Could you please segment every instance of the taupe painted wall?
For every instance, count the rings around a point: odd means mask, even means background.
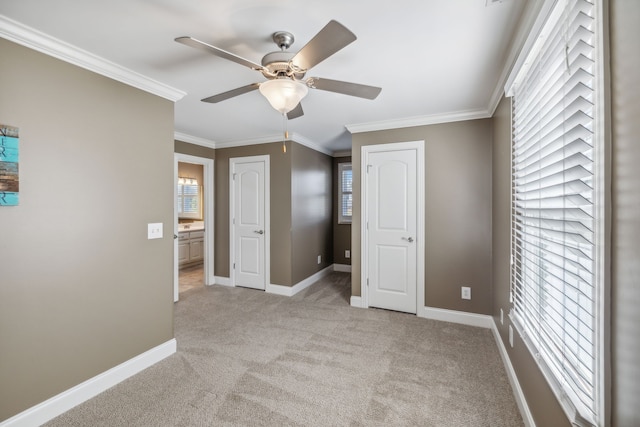
[[[177,140],[174,143],[174,149],[175,153],[183,154],[206,158],[215,159],[215,149],[207,147],[197,145]]]
[[[339,194],[339,163],[351,163],[351,156],[346,157],[337,157],[333,159],[333,239],[333,260],[335,264],[351,265],[351,258],[345,258],[345,250],[351,250],[351,224],[338,224]]]
[[[493,317],[513,365],[537,426],[570,426],[568,420],[528,350],[518,334],[514,332],[514,348],[510,346],[508,340],[510,275],[510,230],[511,154],[510,150],[511,140],[511,104],[509,99],[503,98],[493,116],[494,130],[493,155],[493,271]],[[504,314],[504,324],[500,324],[500,308]]]
[[[360,177],[361,147],[368,145],[423,140],[425,144],[425,299],[426,306],[485,314],[492,314],[491,258],[492,150],[492,123],[490,119],[485,119],[357,134],[353,135],[352,150],[354,181],[354,212],[352,227],[352,295],[360,295],[361,232]],[[472,300],[460,299],[461,286],[470,286],[472,290]]]
[[[288,148],[287,153],[282,153],[282,142],[276,143],[217,149],[215,155],[215,219],[215,275],[229,278],[229,158],[264,155],[270,155],[270,214],[271,222],[270,226],[271,234],[270,238],[271,246],[271,283],[286,286],[292,286],[291,207],[291,142],[287,143]]]
[[[636,0],[611,0],[610,26],[611,30],[612,95],[613,185],[612,300],[612,323],[613,403],[613,426],[627,427],[640,425],[640,213],[640,75],[640,3]]]
[[[178,177],[192,178],[196,179],[199,185],[202,185],[203,181],[203,166],[198,164],[194,164],[185,162],[178,162]]]
[[[290,147],[291,157],[291,199],[292,285],[298,283],[333,263],[332,226],[332,161],[331,157],[296,143],[292,143]],[[316,262],[319,254],[321,258],[321,263]]]
[[[170,231],[173,218],[173,103],[31,50],[0,39],[2,62],[0,69],[0,121],[20,128],[20,206],[0,208],[0,421],[10,417],[173,338],[173,292],[172,277],[173,245]],[[146,240],[148,222],[162,222],[165,227],[165,239]],[[134,184],[136,191],[127,191]]]

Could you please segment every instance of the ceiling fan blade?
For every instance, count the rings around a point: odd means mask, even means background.
[[[307,80],[307,85],[312,88],[327,91],[353,96],[374,100],[383,89],[377,87],[341,81],[313,77]]]
[[[305,71],[316,65],[343,48],[357,39],[353,33],[341,24],[332,19],[328,24],[305,45],[292,59],[292,63],[297,67]]]
[[[211,103],[217,103],[233,97],[238,96],[243,94],[257,89],[261,85],[258,83],[252,83],[252,84],[244,86],[225,92],[202,99],[201,101]]]
[[[263,70],[263,66],[229,52],[206,43],[191,37],[186,36],[176,38],[175,41],[182,44],[202,50],[217,56],[237,63],[255,70]]]
[[[304,113],[301,103],[298,103],[298,104],[294,109],[287,113],[287,117],[289,120],[294,119],[300,117],[305,114]]]

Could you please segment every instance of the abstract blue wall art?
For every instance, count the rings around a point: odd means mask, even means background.
[[[0,206],[14,206],[18,205],[19,197],[19,136],[18,128],[0,124]]]

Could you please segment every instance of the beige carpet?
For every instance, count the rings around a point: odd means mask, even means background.
[[[374,309],[356,309],[348,305],[350,283],[348,273],[335,273],[292,298],[247,289],[216,286],[190,290],[182,294],[175,311],[175,331],[179,351],[174,355],[51,421],[48,426],[399,426],[523,426],[492,333],[488,330],[423,319],[413,315]]]

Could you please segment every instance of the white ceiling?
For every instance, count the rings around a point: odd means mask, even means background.
[[[288,128],[294,139],[329,153],[351,148],[351,137],[347,125],[353,130],[390,128],[465,117],[485,117],[491,113],[502,86],[510,45],[526,0],[359,0],[280,0],[270,2],[255,0],[0,0],[0,14],[6,17],[150,78],[187,93],[175,106],[175,132],[223,146],[282,139],[283,120],[257,90],[216,104],[202,103],[202,98],[265,79],[260,73],[229,61],[174,42],[175,37],[191,36],[258,63],[264,54],[278,49],[271,39],[272,32],[284,30],[294,34],[295,42],[290,50],[296,52],[333,18],[357,34],[357,40],[312,69],[307,75],[383,87],[381,94],[374,101],[312,89],[303,101],[305,116],[289,121]]]

